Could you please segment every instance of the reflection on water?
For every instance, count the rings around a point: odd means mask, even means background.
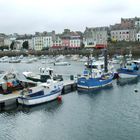
[[[130,85],[137,84],[140,80],[139,78],[131,78],[123,79],[119,78],[118,80],[117,78],[117,85],[121,86]]]
[[[45,140],[46,136],[44,137],[43,133],[46,131],[48,131],[49,128],[52,123],[51,123],[55,118],[56,115],[59,114],[61,106],[62,106],[63,102],[59,102],[56,100],[51,102],[38,105],[39,106],[27,107],[19,105],[16,110],[12,110],[4,112],[0,114],[0,133],[3,135],[0,135],[0,140],[6,140],[4,139],[11,140],[20,140],[31,139],[29,140],[39,139],[43,138]],[[44,130],[44,132],[40,131],[43,130]],[[48,127],[47,125],[48,123]],[[51,122],[48,122],[49,121]]]
[[[134,93],[135,86],[139,90],[140,86],[139,80],[127,82],[125,81],[127,84],[124,86],[120,86],[122,81],[113,80],[113,86],[95,90],[89,91],[76,91],[69,94],[62,95],[62,102],[55,101],[31,107],[27,107],[19,105],[16,109],[11,110],[0,113],[0,140],[63,140],[140,140],[140,96],[139,91],[136,93]],[[73,73],[77,74],[82,69],[83,65],[78,62],[73,62],[69,68],[66,67],[55,69],[56,72],[66,74],[68,73],[73,74]],[[17,68],[17,70],[22,71],[26,68],[31,68],[31,70],[38,70],[37,67],[41,64],[39,63],[25,65],[20,63],[16,65],[14,64]],[[0,64],[2,69],[9,68],[11,64]]]
[[[29,107],[29,106],[20,105],[18,106],[17,111],[21,111],[25,113],[32,113],[32,112],[40,110],[48,112],[55,112],[58,108],[59,110],[59,108],[62,104],[63,103],[61,100],[61,102],[57,100],[54,100],[54,101],[46,103],[45,103],[38,105]]]
[[[6,110],[1,112],[2,114],[2,112],[5,113],[6,111],[7,115],[10,114],[8,115],[15,113],[22,112],[26,114],[29,114],[35,111],[40,111],[38,110],[49,112],[53,112],[54,110],[54,112],[62,105],[63,101],[54,100],[54,101],[49,102],[33,106],[18,105],[15,104],[11,105],[11,107],[10,108]]]

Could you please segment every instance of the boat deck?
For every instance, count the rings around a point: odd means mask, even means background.
[[[0,103],[3,103],[8,101],[9,100],[16,99],[21,96],[20,93],[22,90],[17,90],[9,94],[3,95],[4,94],[0,94]],[[67,81],[62,81],[64,82],[64,86],[62,90],[62,94],[65,94],[70,92],[76,89],[76,82],[73,80],[65,80]]]

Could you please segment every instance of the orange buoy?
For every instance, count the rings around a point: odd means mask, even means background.
[[[13,87],[13,84],[9,82],[7,82],[7,87]]]
[[[59,96],[57,97],[58,101],[62,101],[62,96]]]

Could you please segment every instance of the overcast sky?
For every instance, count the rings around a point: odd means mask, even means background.
[[[47,32],[54,30],[58,33],[58,32],[62,32],[64,28],[68,28],[74,31],[79,30],[84,31],[85,27],[89,27],[108,26],[111,24],[119,23],[121,18],[122,17],[126,18],[131,17],[136,17],[134,16],[140,17],[140,1],[138,0],[82,0],[0,0],[0,30],[1,34],[2,32],[7,34],[14,33],[24,34],[25,33],[33,33],[37,31],[41,32],[44,31],[49,31]]]

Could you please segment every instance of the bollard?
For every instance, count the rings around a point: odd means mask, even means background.
[[[72,75],[70,75],[70,80],[74,80],[74,76]]]

